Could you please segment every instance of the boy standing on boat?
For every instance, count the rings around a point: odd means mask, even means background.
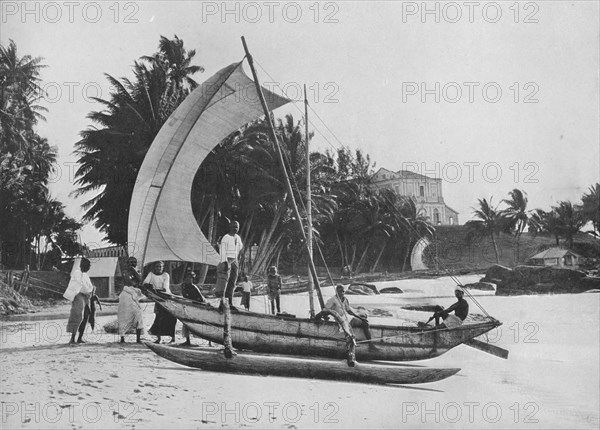
[[[242,296],[241,305],[245,307],[246,311],[250,309],[250,302],[252,286],[253,286],[251,281],[249,281],[247,275],[244,273],[242,273],[240,286],[242,287]]]
[[[277,272],[277,267],[272,265],[269,269],[267,281],[268,293],[271,306],[271,310],[272,314],[276,315],[275,309],[276,305],[277,314],[281,313],[280,306],[280,298],[282,286],[282,281],[281,277]]]
[[[240,227],[237,221],[230,222],[230,230],[228,234],[224,235],[221,241],[219,249],[221,262],[220,266],[226,263],[226,272],[227,272],[224,296],[228,301],[230,306],[232,306],[233,295],[238,277],[238,256],[243,247],[242,241],[240,237],[237,233]]]

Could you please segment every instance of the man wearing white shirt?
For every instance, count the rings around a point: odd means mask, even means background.
[[[87,258],[82,258],[80,264],[80,268],[75,270],[72,275],[68,286],[63,296],[72,302],[72,305],[69,318],[67,325],[67,332],[71,333],[70,344],[75,344],[75,333],[79,332],[77,343],[84,343],[83,336],[90,312],[90,299],[94,293],[95,289],[87,273],[92,265]]]
[[[230,223],[230,230],[228,234],[224,235],[221,241],[219,250],[221,263],[227,263],[227,282],[224,294],[224,298],[228,299],[230,306],[232,305],[233,296],[238,276],[238,260],[239,254],[243,247],[242,241],[240,237],[237,233],[239,230],[239,224],[236,220]]]

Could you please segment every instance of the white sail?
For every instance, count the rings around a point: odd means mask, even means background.
[[[138,174],[131,201],[128,223],[128,241],[129,255],[136,257],[142,264],[160,260],[197,262],[213,265],[219,264],[219,255],[201,231],[193,215],[191,201],[192,182],[199,167],[211,150],[230,134],[244,125],[264,115],[254,83],[244,72],[240,61],[221,70],[191,93],[172,114],[158,133],[146,155]],[[291,101],[262,88],[270,111]]]

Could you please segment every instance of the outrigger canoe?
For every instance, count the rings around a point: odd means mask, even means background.
[[[343,359],[347,354],[345,333],[341,332],[336,322],[323,321],[319,323],[309,319],[286,316],[267,315],[239,309],[231,309],[231,333],[233,348],[268,353],[288,355],[313,356]],[[493,318],[472,314],[461,327],[429,330],[415,326],[379,325],[371,324],[371,332],[376,350],[369,349],[362,328],[353,328],[357,343],[356,358],[359,362],[368,360],[406,361],[429,359],[440,355],[461,344],[469,341],[501,325],[499,321]],[[223,344],[224,316],[218,308],[206,303],[202,303],[147,288],[144,293],[152,300],[162,306],[170,313],[185,324],[195,336],[220,344]]]
[[[208,348],[188,348],[174,347],[158,344],[146,343],[147,347],[161,357],[183,365],[208,371],[253,375],[291,377],[333,380],[374,384],[411,384],[435,382],[445,379],[459,372],[460,368],[431,368],[396,364],[372,363],[358,363],[353,367],[348,367],[345,361],[338,360],[288,356],[274,356],[265,354],[247,353],[239,353],[232,359],[225,358],[221,352]]]

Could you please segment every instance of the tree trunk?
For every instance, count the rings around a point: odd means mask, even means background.
[[[501,264],[499,262],[499,256],[496,241],[495,241],[493,233],[489,236],[491,236],[491,238],[495,253],[496,261],[497,264]]]
[[[410,252],[410,240],[409,240],[405,249],[405,251],[403,259],[402,272],[406,271],[407,265],[408,256]]]
[[[368,251],[370,247],[370,242],[365,248],[360,258],[356,268],[355,270],[358,274],[360,268],[361,268],[364,261],[366,257]]]
[[[385,249],[387,245],[388,241],[386,239],[377,257],[375,262],[372,267],[370,271],[370,273],[373,273],[377,267]]]
[[[338,246],[340,254],[340,260],[341,266],[342,268],[346,266],[347,265],[343,247],[338,233],[336,230],[335,235]]]

